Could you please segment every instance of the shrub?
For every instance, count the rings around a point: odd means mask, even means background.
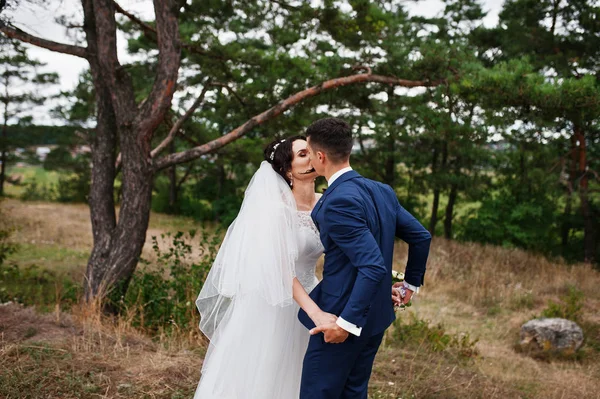
[[[12,233],[13,229],[6,225],[6,220],[0,207],[0,268],[8,256],[14,253],[17,249],[17,245],[11,242],[10,242],[9,238]]]
[[[185,233],[165,234],[160,237],[172,239],[170,248],[165,251],[160,250],[157,238],[153,237],[153,248],[158,260],[153,264],[145,261],[133,276],[126,294],[120,298],[107,298],[123,313],[127,313],[132,316],[132,322],[134,326],[153,331],[162,330],[168,332],[175,330],[188,330],[193,328],[198,324],[199,316],[195,306],[195,301],[213,263],[221,240],[221,234],[217,232],[212,234],[203,234],[200,241],[200,254],[192,257],[193,247],[189,243],[196,235],[196,230]]]
[[[569,286],[567,294],[561,297],[561,302],[558,303],[553,301],[549,301],[547,308],[543,310],[541,316],[548,318],[564,318],[578,323],[581,322],[584,299],[584,295],[582,291],[573,286]]]
[[[76,284],[68,277],[59,275],[49,270],[42,269],[35,265],[24,267],[12,264],[13,265],[0,265],[0,302],[6,302],[11,301],[27,305],[34,305],[38,306],[42,309],[47,309],[59,303],[68,308],[76,302],[80,294],[80,286]]]
[[[455,354],[463,358],[470,358],[477,355],[477,350],[475,346],[478,341],[477,339],[472,339],[468,333],[449,334],[441,324],[432,326],[429,321],[419,319],[411,312],[407,320],[403,317],[399,317],[393,324],[393,328],[390,329],[390,333],[392,342],[404,346],[410,346],[418,348],[423,347],[432,352],[446,352]]]
[[[53,187],[49,185],[44,184],[40,184],[35,180],[32,181],[27,183],[26,182],[24,190],[20,197],[21,200],[26,201],[50,201],[54,200],[55,196]]]

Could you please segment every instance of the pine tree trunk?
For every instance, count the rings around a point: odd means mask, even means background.
[[[97,104],[97,125],[92,150],[92,186],[90,190],[90,205],[94,243],[87,267],[84,294],[86,300],[102,297],[114,288],[123,295],[134,272],[143,248],[149,221],[152,189],[155,167],[152,160],[150,142],[153,134],[169,108],[179,65],[179,52],[177,23],[172,2],[155,2],[155,8],[160,10],[156,16],[160,42],[162,37],[164,49],[168,55],[158,62],[157,78],[153,90],[142,106],[136,104],[131,80],[126,70],[119,66],[116,49],[116,24],[114,16],[114,3],[109,0],[82,0],[84,11],[84,25],[89,53],[88,58],[93,78]],[[121,204],[117,222],[113,194],[114,185],[117,139],[121,153],[121,171],[122,175]]]
[[[169,183],[169,212],[174,214],[177,213],[178,191],[177,175],[176,170],[176,166],[174,165],[168,169]],[[169,146],[170,152],[171,154],[175,153],[175,144],[173,140]]]
[[[564,257],[565,256],[568,248],[568,244],[571,227],[570,219],[572,210],[572,193],[570,190],[567,195],[565,207],[563,213],[563,221],[561,227],[561,251]]]
[[[2,133],[0,141],[0,159],[1,163],[0,170],[0,196],[4,196],[4,186],[6,178],[6,164],[7,160],[8,140],[7,126],[8,120],[8,78],[6,78],[5,87],[5,94],[4,111],[3,118]]]
[[[579,199],[580,197],[581,210],[584,222],[584,262],[589,263],[594,263],[596,258],[595,247],[596,242],[595,238],[596,234],[594,222],[592,218],[592,213],[589,201],[588,192],[589,188],[588,184],[586,150],[586,145],[585,136],[582,128],[577,122],[574,126],[574,135],[579,148],[578,157]]]
[[[445,212],[444,227],[444,235],[446,239],[453,239],[452,229],[454,212],[454,208],[457,200],[458,194],[460,173],[461,167],[461,158],[457,157],[454,162],[454,168],[448,201]]]
[[[563,221],[561,227],[561,251],[564,257],[567,254],[569,237],[572,226],[570,219],[571,220],[573,196],[573,188],[576,180],[578,159],[578,151],[574,134],[571,138],[571,151],[570,149],[571,158],[566,161],[569,165],[569,169],[567,185],[567,195],[566,202],[563,214]]]
[[[438,215],[439,201],[442,187],[440,183],[439,175],[435,177],[434,203],[435,207],[435,216],[433,213],[434,210],[432,208],[432,222],[430,222],[430,232],[433,236],[435,230],[438,219],[437,213]],[[438,173],[445,173],[448,161],[448,144],[445,138],[442,143],[442,158],[440,168]]]
[[[429,231],[432,236],[436,235],[435,234],[435,230],[438,218],[437,216],[439,207],[440,190],[438,186],[434,183],[433,201],[432,206],[430,222],[429,227]],[[431,168],[434,179],[437,171],[437,165],[438,151],[437,146],[434,145],[432,160],[432,166]]]
[[[6,178],[6,173],[7,151],[7,139],[8,141],[6,118],[2,128],[2,135],[0,141],[1,150],[0,161],[1,162],[0,169],[0,196],[4,196],[4,186]]]
[[[456,202],[458,191],[458,185],[455,183],[451,185],[451,189],[449,194],[448,203],[446,207],[444,223],[444,235],[446,239],[452,239],[453,210]]]
[[[396,167],[394,150],[395,152],[395,140],[392,134],[389,135],[391,136],[387,138],[387,145],[385,165],[385,183],[393,187],[394,187],[395,183],[395,169]]]
[[[396,169],[395,146],[396,142],[395,137],[393,133],[389,132],[386,142],[386,147],[385,172],[385,183],[393,187],[395,186]],[[387,91],[388,97],[388,101],[387,101],[389,112],[393,112],[395,106],[392,101],[394,94],[394,87],[389,87]]]

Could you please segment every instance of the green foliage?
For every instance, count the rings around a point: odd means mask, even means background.
[[[8,256],[16,252],[18,248],[16,244],[10,241],[10,237],[13,231],[11,227],[5,225],[5,219],[1,208],[0,211],[0,266],[1,268]]]
[[[58,274],[52,271],[33,265],[25,267],[21,267],[15,264],[3,265],[0,264],[0,303],[11,301],[27,305],[34,305],[42,309],[50,310],[54,305],[58,304],[67,308],[73,305],[78,299],[81,292],[80,286],[72,281],[70,277]]]
[[[157,258],[155,262],[144,262],[144,266],[135,272],[125,296],[120,298],[109,298],[121,311],[132,315],[134,325],[152,331],[189,331],[197,325],[199,318],[195,305],[195,301],[213,263],[222,237],[219,232],[211,234],[201,232],[200,243],[196,249],[188,242],[196,237],[197,232],[193,230],[187,233],[178,232],[174,234],[167,234],[160,237],[172,240],[170,248],[164,252],[159,249],[157,238],[153,236],[153,248]]]
[[[16,244],[11,243],[9,240],[10,234],[11,236],[11,231],[7,229],[6,230],[2,228],[0,231],[0,266],[2,265],[8,256],[16,252],[17,248]]]
[[[478,353],[475,347],[479,339],[472,339],[468,333],[463,333],[451,334],[447,333],[445,327],[440,324],[433,326],[426,320],[417,319],[417,316],[411,313],[407,320],[401,316],[393,323],[393,327],[390,329],[391,339],[393,343],[403,347],[408,346],[415,348],[424,348],[432,352],[443,352],[455,355],[461,358],[471,358],[477,356]]]
[[[3,108],[1,125],[2,125],[0,140],[0,152],[4,163],[0,178],[0,195],[4,195],[4,187],[5,181],[4,170],[6,163],[14,161],[11,152],[20,145],[22,139],[12,141],[8,131],[8,124],[17,120],[21,126],[31,125],[32,110],[41,105],[50,97],[42,94],[41,89],[46,86],[58,83],[58,75],[54,73],[42,73],[38,69],[46,64],[29,57],[26,47],[20,41],[8,38],[0,41],[0,102]]]
[[[552,230],[556,225],[556,209],[553,203],[543,199],[533,198],[524,203],[508,193],[503,192],[491,198],[484,200],[480,208],[473,212],[462,227],[459,238],[466,240],[510,247],[518,247],[541,252],[551,253],[557,246],[557,232]]]
[[[585,299],[582,291],[573,286],[569,286],[567,294],[562,296],[560,302],[549,301],[547,308],[542,311],[541,317],[552,318],[564,318],[579,323],[582,321],[582,316],[584,301]]]
[[[60,146],[50,152],[44,161],[44,169],[57,171],[61,172],[56,187],[56,200],[60,202],[86,202],[90,188],[91,180],[91,160],[89,154],[82,154],[72,155],[67,147]]]
[[[52,201],[55,199],[55,195],[54,188],[47,184],[38,183],[37,180],[32,180],[32,181],[25,183],[25,187],[20,197],[21,200],[26,201]]]
[[[439,15],[432,18],[411,15],[403,2],[270,2],[232,1],[224,2],[187,1],[178,16],[183,49],[178,98],[166,121],[157,130],[151,146],[157,145],[204,87],[208,90],[202,104],[184,124],[168,151],[173,153],[218,138],[291,95],[329,79],[359,73],[355,66],[368,66],[374,74],[434,82],[439,85],[415,90],[374,84],[345,86],[306,100],[284,114],[254,127],[247,136],[190,164],[160,173],[155,182],[151,209],[229,225],[238,212],[246,184],[262,158],[261,151],[267,141],[302,132],[314,119],[335,114],[351,122],[357,141],[352,161],[354,168],[367,177],[392,185],[403,205],[436,234],[499,245],[519,247],[576,261],[582,261],[591,236],[600,255],[600,224],[587,221],[600,219],[597,175],[600,143],[600,90],[598,84],[598,5],[591,0],[557,1],[512,0],[505,2],[496,27],[484,27],[484,10],[477,0],[444,0]],[[149,96],[157,65],[156,44],[136,23],[120,19],[119,26],[128,36],[128,50],[137,60],[122,67],[132,81],[138,104]],[[55,113],[81,129],[94,124],[96,116],[94,85],[90,71],[85,71],[68,97],[67,106]],[[89,182],[88,174],[72,172],[57,185],[55,197],[63,201],[84,201]],[[576,125],[583,131],[587,156],[585,168],[577,170],[576,138],[568,140]],[[588,195],[590,212],[582,217],[582,194]],[[25,197],[45,197],[39,186]],[[505,151],[491,148],[492,138],[505,147]],[[589,180],[589,189],[579,190],[578,183]],[[465,208],[474,209],[466,216],[461,211]]]
[[[16,124],[7,126],[7,138],[12,147],[23,148],[36,145],[53,145],[66,146],[71,145],[78,140],[75,135],[76,127],[72,126],[53,126]]]

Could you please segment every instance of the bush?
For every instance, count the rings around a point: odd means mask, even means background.
[[[190,330],[199,323],[199,315],[195,306],[195,301],[213,263],[222,237],[219,232],[212,234],[203,234],[200,241],[200,254],[192,256],[193,248],[189,243],[196,235],[196,230],[185,233],[167,234],[160,237],[172,239],[170,248],[166,251],[161,251],[158,245],[157,238],[153,236],[153,248],[157,258],[156,265],[144,261],[142,267],[138,269],[132,278],[128,289],[124,297],[118,298],[107,298],[123,313],[127,313],[132,316],[132,325],[152,331]]]
[[[51,201],[55,199],[54,190],[52,186],[44,184],[40,184],[35,180],[32,181],[27,183],[26,182],[24,190],[20,197],[21,200],[26,201]]]
[[[463,240],[510,247],[517,247],[537,252],[550,253],[558,247],[556,240],[556,218],[555,207],[551,200],[544,197],[531,199],[527,201],[520,201],[509,193],[502,192],[498,195],[484,200],[480,208],[473,211],[464,224],[462,229],[459,233],[459,238]]]
[[[541,317],[552,318],[562,318],[574,321],[579,324],[582,320],[582,313],[584,301],[584,296],[583,292],[573,286],[569,286],[567,294],[561,297],[561,302],[557,303],[553,301],[549,301],[547,308],[542,311]]]
[[[1,209],[0,210],[0,268],[8,256],[14,253],[17,249],[17,245],[9,241],[10,236],[13,230],[8,226],[5,225],[5,218]]]
[[[404,347],[409,346],[416,348],[421,348],[423,347],[432,352],[445,352],[455,354],[463,358],[471,358],[477,355],[477,350],[475,346],[478,341],[477,339],[472,340],[468,333],[452,334],[447,333],[444,327],[440,324],[431,326],[429,321],[418,319],[417,316],[411,313],[408,321],[403,317],[399,317],[393,324],[393,328],[390,329],[391,338],[393,343],[400,344]]]
[[[60,276],[49,270],[41,269],[37,266],[33,265],[23,268],[13,264],[11,265],[0,265],[0,302],[6,302],[11,301],[27,305],[35,305],[40,307],[49,309],[53,306],[59,303],[67,308],[76,303],[81,290],[79,285],[74,283],[71,279],[65,276]]]
[[[60,175],[56,189],[56,200],[60,202],[72,202],[85,203],[87,202],[90,189],[90,176],[74,174],[69,175]]]

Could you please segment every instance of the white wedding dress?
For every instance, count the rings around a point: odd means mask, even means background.
[[[286,232],[273,234],[273,227],[254,232],[259,236],[272,234],[273,245],[263,245],[262,240],[255,244],[259,247],[249,252],[262,252],[267,264],[271,264],[271,272],[260,270],[261,277],[245,275],[235,280],[240,286],[236,288],[222,282],[226,277],[212,279],[219,287],[221,296],[223,291],[232,291],[223,311],[220,307],[203,317],[215,325],[214,332],[206,333],[212,327],[200,324],[211,341],[202,370],[202,375],[195,394],[194,399],[293,399],[299,396],[303,360],[309,339],[309,332],[297,319],[299,307],[290,297],[291,280],[295,275],[308,293],[319,283],[315,273],[316,262],[323,252],[318,232],[310,216],[310,212],[288,212],[288,220],[295,226],[287,225]],[[284,244],[293,249],[293,270],[281,272],[267,259],[273,254],[274,260],[288,255],[287,249],[279,250]],[[268,280],[271,274],[275,274],[285,290],[276,300],[272,294],[266,295],[262,291],[275,291],[274,283]],[[272,203],[270,216],[255,220],[258,229],[278,215]],[[230,241],[236,243],[244,240],[232,231]],[[260,284],[260,291],[245,288],[249,284]],[[287,233],[296,242],[282,240],[278,238]],[[211,317],[217,313],[219,323],[213,323]],[[223,258],[235,251],[230,246]],[[226,263],[227,259],[220,261],[219,255],[215,263]],[[251,199],[247,191],[246,198],[252,207]],[[209,297],[201,292],[199,299]],[[229,263],[244,263],[238,260]],[[235,273],[244,273],[243,268]],[[267,284],[271,284],[270,288],[264,288]],[[202,315],[204,309],[199,306]],[[251,258],[250,263],[257,261]]]

